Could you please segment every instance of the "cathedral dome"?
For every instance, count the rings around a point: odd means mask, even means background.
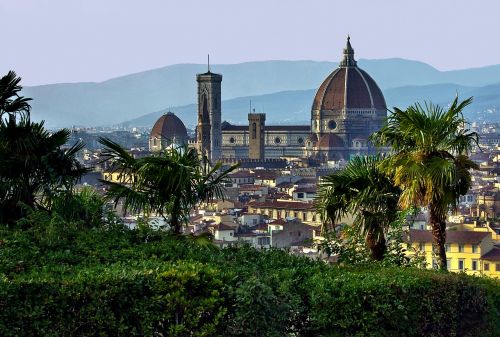
[[[327,110],[366,109],[386,110],[386,104],[382,92],[373,79],[363,70],[357,67],[357,63],[354,59],[354,51],[351,46],[349,36],[344,51],[344,57],[338,68],[333,71],[324,81],[318,89],[313,102],[312,111]]]
[[[164,139],[177,144],[182,144],[187,143],[188,137],[186,128],[184,124],[176,115],[171,112],[167,112],[158,119],[154,125],[150,135],[150,138]]]

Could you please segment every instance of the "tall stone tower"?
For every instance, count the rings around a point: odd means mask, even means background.
[[[265,113],[248,113],[249,127],[249,158],[251,159],[264,160],[264,155],[265,151],[264,147],[265,143]]]
[[[221,155],[222,136],[221,125],[221,87],[222,75],[210,72],[210,64],[206,73],[201,74],[197,74],[198,90],[198,113],[197,136],[197,144],[199,152],[206,155],[212,161],[220,159]]]

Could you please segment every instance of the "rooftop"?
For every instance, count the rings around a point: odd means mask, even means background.
[[[469,244],[478,244],[486,237],[492,234],[488,232],[461,231],[446,231],[446,243]],[[411,229],[409,235],[409,242],[423,242],[427,243],[430,242],[434,242],[433,237],[431,231],[423,230],[417,230]]]

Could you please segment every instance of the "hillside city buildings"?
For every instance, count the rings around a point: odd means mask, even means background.
[[[186,231],[195,234],[209,232],[214,236],[214,243],[221,247],[244,242],[259,248],[277,247],[290,249],[292,253],[321,258],[315,244],[321,240],[321,220],[315,211],[313,203],[320,180],[324,176],[342,168],[351,157],[375,154],[375,150],[368,140],[368,136],[382,126],[387,110],[383,94],[373,79],[357,65],[351,45],[348,38],[340,64],[319,86],[311,106],[311,125],[266,125],[266,114],[249,111],[246,125],[233,125],[222,120],[221,83],[223,76],[210,71],[197,75],[198,122],[193,134],[189,132],[180,118],[171,112],[160,117],[149,133],[136,130],[130,133],[114,131],[113,135],[136,157],[171,148],[186,146],[194,147],[214,161],[221,161],[226,164],[241,163],[239,170],[231,174],[226,187],[226,198],[197,206],[191,215]],[[480,145],[470,157],[481,167],[473,172],[473,186],[466,196],[461,197],[457,211],[449,215],[447,241],[448,268],[453,271],[463,271],[474,274],[500,277],[500,193],[500,125],[472,123],[471,128],[480,134]],[[427,213],[424,208],[417,216],[408,219],[404,240],[408,243],[408,253],[423,255],[430,269],[435,265],[432,236],[429,230]],[[96,167],[96,171],[86,176],[83,183],[99,186],[99,178],[119,182],[119,177],[108,164],[100,162],[100,155],[97,146],[85,149],[83,161],[89,166]],[[72,137],[91,140],[91,146],[99,135],[107,135],[101,130],[77,130]],[[124,220],[133,226],[137,219],[135,214],[124,214]],[[350,224],[353,220],[346,216],[340,223]]]

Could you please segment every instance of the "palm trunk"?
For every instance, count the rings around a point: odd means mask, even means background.
[[[365,241],[366,244],[370,250],[372,258],[377,261],[379,261],[383,260],[385,254],[386,248],[386,241],[384,236],[382,234],[378,239],[376,233],[373,231],[369,231],[366,236]]]
[[[430,210],[430,223],[432,227],[432,233],[437,249],[438,265],[441,270],[447,270],[447,262],[445,246],[446,240],[446,225],[445,220],[437,211],[436,206],[431,204],[429,208]]]
[[[176,198],[173,205],[171,214],[170,215],[170,224],[174,234],[181,234],[181,226],[182,226],[179,218],[180,216],[180,207],[178,199]]]

